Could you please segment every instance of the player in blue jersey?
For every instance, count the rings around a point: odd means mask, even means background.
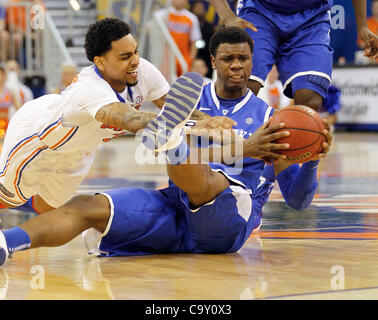
[[[235,25],[246,29],[254,41],[255,49],[253,60],[252,75],[248,86],[257,95],[273,65],[276,64],[284,89],[284,94],[288,97],[294,99],[295,104],[309,106],[318,111],[321,107],[331,80],[333,51],[330,45],[330,11],[333,0],[239,0],[237,7],[237,18],[225,0],[209,0],[214,6],[217,12],[226,25]],[[378,58],[378,37],[368,29],[366,21],[366,0],[353,0],[358,33],[365,45],[365,55],[373,59]]]
[[[178,146],[165,152],[170,183],[168,188],[160,190],[133,188],[117,189],[92,196],[78,195],[58,209],[32,219],[16,227],[0,232],[0,265],[5,262],[10,252],[31,248],[63,245],[83,232],[84,239],[89,252],[107,256],[136,255],[185,252],[190,253],[220,253],[233,252],[241,248],[252,232],[261,225],[262,211],[276,179],[287,203],[295,209],[303,209],[311,203],[317,187],[316,178],[318,159],[301,165],[292,164],[276,151],[290,146],[273,143],[276,138],[289,135],[287,131],[275,132],[284,125],[267,126],[267,121],[273,110],[247,88],[252,62],[253,43],[245,31],[236,27],[228,27],[217,30],[210,43],[212,62],[217,71],[217,81],[204,87],[197,107],[213,117],[208,119],[208,126],[201,124],[203,129],[210,129],[216,122],[225,131],[233,124],[243,144],[243,153],[240,159],[236,159],[233,164],[198,163],[194,157],[191,139],[181,141]],[[324,151],[319,158],[327,154],[332,138],[326,129],[327,143],[323,143]],[[230,144],[234,146],[238,139],[233,139],[229,145],[224,139],[221,148],[227,148]],[[264,164],[265,157],[276,159],[274,165]],[[205,149],[215,151],[216,147],[202,147],[200,157]],[[207,136],[201,135],[202,145]],[[243,166],[237,167],[236,162],[242,162]],[[219,117],[225,114],[230,118]],[[213,143],[220,142],[214,138]]]

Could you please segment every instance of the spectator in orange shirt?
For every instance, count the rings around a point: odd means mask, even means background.
[[[170,8],[159,10],[158,12],[166,22],[169,30],[185,60],[189,71],[191,67],[193,59],[196,57],[198,50],[195,43],[203,38],[202,37],[198,19],[194,14],[187,9],[188,5],[188,0],[172,0],[172,4]],[[177,76],[181,75],[183,71],[182,67],[177,61]]]
[[[27,14],[30,14],[30,23],[33,18],[32,12],[26,13],[27,9],[30,10],[28,7],[22,6],[16,6],[12,5],[7,8],[6,13],[6,18],[7,28],[10,34],[11,45],[9,50],[10,52],[9,57],[13,59],[17,60],[21,47],[22,47],[27,28]],[[22,0],[11,0],[10,3],[11,4],[30,2],[32,7],[34,5],[39,5],[45,10],[44,4],[42,0],[30,0],[26,1]]]

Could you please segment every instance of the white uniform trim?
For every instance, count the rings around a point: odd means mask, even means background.
[[[252,95],[253,94],[251,90],[248,89],[248,92],[243,100],[237,104],[235,106],[232,112],[232,114],[233,114],[242,108],[249,100]]]
[[[220,109],[220,103],[216,94],[215,87],[215,82],[213,82],[209,85],[211,86],[210,88],[211,94],[213,101],[215,104],[218,110]]]
[[[304,72],[299,72],[290,77],[285,83],[283,87],[283,90],[287,89],[286,88],[290,83],[294,79],[297,77],[307,75],[315,75],[323,77],[327,79],[331,82],[331,78],[326,73],[315,71],[306,71]]]
[[[232,193],[234,196],[236,200],[236,205],[238,209],[238,214],[247,222],[252,212],[252,200],[249,192],[240,186],[231,185],[230,188],[233,192]]]
[[[254,80],[258,82],[262,85],[263,88],[265,84],[265,81],[262,79],[256,76],[251,75],[249,78],[250,80]]]
[[[273,109],[270,105],[266,111],[264,118],[264,123],[268,121],[272,108]]]
[[[114,205],[112,199],[108,194],[104,193],[98,193],[107,197],[108,200],[110,205],[110,216],[106,227],[104,232],[102,233],[92,228],[85,230],[82,234],[82,238],[85,246],[89,254],[94,254],[98,255],[103,254],[107,255],[108,253],[100,250],[100,246],[101,240],[103,237],[107,235],[110,229],[114,215]]]

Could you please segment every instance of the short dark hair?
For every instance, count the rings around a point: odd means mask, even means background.
[[[106,19],[99,20],[89,26],[88,30],[85,37],[85,42],[84,46],[88,60],[93,62],[95,56],[100,56],[105,53],[111,49],[111,43],[122,38],[130,33],[130,29],[129,25],[125,22],[119,19],[115,18],[104,18]]]
[[[225,43],[230,44],[247,43],[250,47],[252,54],[253,52],[253,42],[250,36],[245,30],[238,27],[221,27],[218,31],[214,33],[210,40],[209,45],[209,50],[211,55],[215,57],[219,45]]]

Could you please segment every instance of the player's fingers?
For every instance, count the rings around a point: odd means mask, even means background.
[[[285,127],[285,124],[283,123],[279,123],[275,124],[265,128],[265,129],[268,133],[272,133],[281,129]]]
[[[290,133],[289,131],[282,131],[278,132],[275,132],[270,134],[265,137],[264,142],[269,142],[274,141],[278,139],[287,137],[291,134]]]
[[[323,123],[324,123],[325,127],[328,131],[330,130],[330,126],[327,120],[326,119],[322,119]]]
[[[322,145],[323,149],[321,153],[328,153],[330,149],[330,145],[326,142],[325,141]]]
[[[242,26],[243,28],[247,28],[255,32],[257,32],[258,31],[254,24],[251,23],[245,20],[241,19],[243,21]]]
[[[290,144],[286,143],[284,144],[270,143],[265,146],[265,150],[275,151],[276,150],[283,150],[288,149],[290,148]]]
[[[227,117],[222,117],[221,122],[221,124],[222,128],[226,129],[230,129],[234,126],[238,124],[233,120]]]
[[[287,156],[282,154],[266,151],[261,155],[261,159],[265,159],[278,160],[283,160],[287,158]]]
[[[332,134],[326,129],[325,130],[324,128],[323,133],[326,139],[326,142],[330,145],[332,144],[333,138]]]

